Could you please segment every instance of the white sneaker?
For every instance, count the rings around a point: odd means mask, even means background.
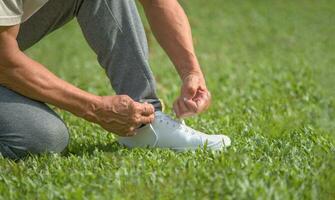
[[[174,120],[165,114],[159,111],[155,112],[155,119],[153,123],[145,126],[137,130],[137,135],[130,137],[119,137],[118,140],[119,143],[126,146],[130,148],[139,147],[164,148],[169,148],[176,151],[197,150],[195,149],[206,147],[207,149],[214,150],[220,150],[224,147],[230,146],[231,142],[230,138],[224,135],[208,135],[201,132],[197,131],[178,121]]]

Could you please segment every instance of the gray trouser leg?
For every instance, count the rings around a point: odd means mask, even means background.
[[[53,152],[57,153],[63,151],[67,145],[69,140],[69,135],[66,127],[62,120],[46,105],[40,102],[35,101],[18,94],[4,87],[0,86],[0,155],[13,159],[18,159],[23,157],[30,153],[36,153]]]
[[[29,48],[35,44],[48,34],[61,27],[75,17],[77,10],[80,5],[80,2],[76,0],[49,0],[47,3],[25,22],[21,24],[19,32],[17,39],[19,46],[21,50],[25,50]]]
[[[148,59],[148,49],[147,42],[143,26],[136,7],[134,0],[84,0],[78,11],[77,19],[87,41],[97,55],[99,63],[104,67],[113,87],[117,94],[126,94],[138,101],[146,101],[153,104],[157,110],[161,110],[161,105],[156,95],[155,86],[155,81],[149,66]]]
[[[23,50],[28,48],[34,44],[47,34],[58,28],[76,16],[79,24],[86,39],[91,47],[97,55],[100,65],[105,69],[106,73],[110,80],[113,88],[117,94],[124,94],[128,95],[136,101],[152,103],[157,110],[161,110],[161,103],[158,99],[156,94],[155,81],[148,62],[148,48],[145,34],[143,26],[136,7],[135,0],[51,0],[45,5],[35,15],[22,25],[18,39],[20,47]]]
[[[21,49],[24,50],[30,47],[36,43],[49,33],[60,27],[75,17],[76,17],[86,39],[98,57],[98,61],[105,70],[117,94],[124,94],[128,95],[137,101],[145,101],[153,104],[157,110],[161,110],[161,104],[157,97],[155,90],[155,82],[148,61],[148,49],[145,35],[140,18],[138,14],[134,0],[50,0],[44,6],[27,21],[21,25],[19,34],[17,39]],[[0,152],[3,156],[16,159],[24,156],[28,153],[40,153],[48,151],[59,152],[63,150],[67,144],[69,137],[67,129],[61,119],[46,105],[22,96],[4,87],[0,86]]]
[[[0,85],[0,155],[13,159],[18,159],[23,157],[30,153],[34,154],[48,152],[60,152],[64,150],[68,143],[69,139],[68,131],[63,121],[45,104],[25,97]],[[17,39],[21,49],[24,50],[32,46],[46,35],[69,21],[75,16],[74,13],[78,5],[76,1],[64,1],[53,0],[48,3],[27,21],[20,26],[20,31]]]

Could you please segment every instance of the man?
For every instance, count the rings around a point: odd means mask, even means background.
[[[0,152],[3,156],[15,159],[23,157],[29,153],[60,152],[67,146],[69,138],[68,131],[62,120],[44,103],[49,103],[87,120],[98,124],[108,131],[118,134],[118,142],[128,147],[147,147],[170,148],[177,151],[190,150],[207,145],[208,149],[218,150],[230,145],[230,139],[223,135],[207,135],[194,130],[179,122],[165,115],[161,110],[161,103],[156,95],[154,78],[149,67],[147,42],[140,18],[134,0],[1,0],[0,5]],[[177,0],[140,0],[155,36],[174,64],[182,80],[181,95],[175,102],[173,107],[177,117],[185,117],[200,113],[207,109],[210,103],[210,95],[193,48],[191,32],[187,18]],[[97,55],[99,63],[105,70],[117,95],[113,96],[97,96],[84,91],[60,79],[49,71],[44,66],[25,55],[23,51],[33,45],[49,33],[62,26],[73,18],[76,18],[88,43]]]

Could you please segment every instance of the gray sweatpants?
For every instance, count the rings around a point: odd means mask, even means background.
[[[148,48],[145,33],[134,0],[50,0],[44,6],[27,21],[21,25],[20,31],[17,40],[22,51],[32,46],[49,33],[62,26],[75,17],[76,17],[78,22],[87,41],[97,55],[98,61],[105,70],[111,82],[113,88],[117,94],[124,94],[128,95],[137,101],[145,101],[153,104],[157,110],[161,110],[161,104],[156,95],[154,78],[149,67],[148,58]],[[0,85],[0,153],[5,157],[16,159],[24,157],[29,153],[60,152],[64,150],[68,143],[69,139],[68,131],[62,120],[46,104],[27,98]]]

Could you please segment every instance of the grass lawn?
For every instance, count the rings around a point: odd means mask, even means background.
[[[168,150],[154,150],[144,149],[128,150],[115,143],[115,137],[97,126],[80,119],[66,112],[56,109],[67,123],[71,133],[69,153],[64,156],[56,155],[33,156],[18,162],[0,158],[0,199],[179,199],[335,199],[335,32],[335,0],[278,1],[256,0],[252,1],[232,0],[184,0],[182,4],[189,16],[192,25],[196,49],[214,99],[211,109],[203,115],[186,120],[188,124],[200,130],[210,133],[221,133],[229,135],[232,139],[232,147],[220,153],[213,153],[201,150],[196,152],[178,153]],[[44,64],[57,75],[81,88],[96,94],[103,95],[114,94],[102,69],[97,63],[94,55],[85,42],[75,20],[51,35],[26,52],[33,58]],[[171,63],[155,41],[152,34],[148,32],[151,54],[151,64],[158,83],[158,91],[160,96],[166,103],[168,113],[172,113],[171,104],[179,92],[179,81]]]

